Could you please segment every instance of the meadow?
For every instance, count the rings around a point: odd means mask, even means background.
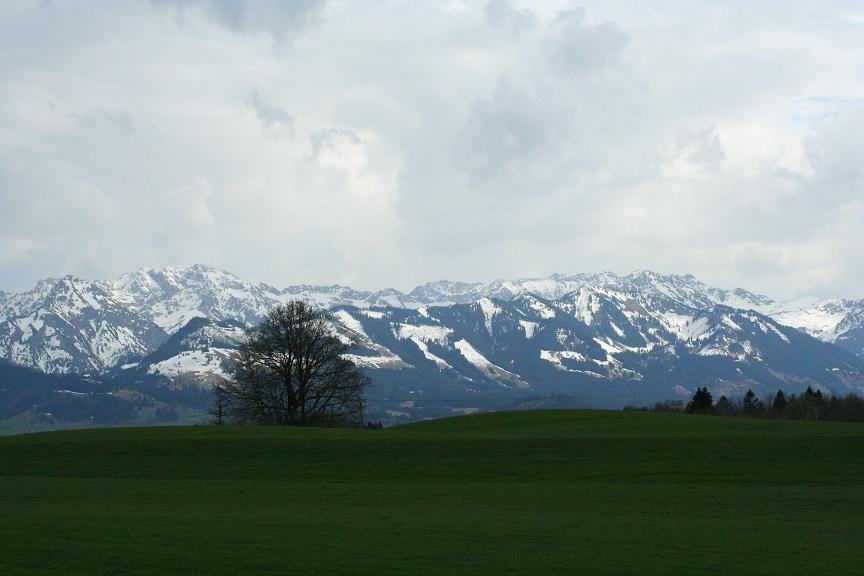
[[[193,426],[83,430],[0,437],[0,575],[304,574],[783,574],[861,574],[864,562],[864,425],[851,423],[723,418],[661,413],[563,410],[473,415],[379,430]]]

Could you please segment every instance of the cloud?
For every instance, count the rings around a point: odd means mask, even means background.
[[[848,12],[840,15],[841,19],[854,24],[864,24],[864,12]]]
[[[594,25],[586,24],[586,12],[582,7],[560,11],[552,23],[552,32],[548,40],[549,59],[556,70],[565,75],[578,75],[618,64],[623,50],[629,42],[629,36],[613,22],[608,21]]]
[[[673,155],[679,159],[695,165],[718,167],[725,158],[725,151],[715,127],[705,127],[700,129],[684,130],[677,135],[673,143]]]
[[[338,152],[340,148],[350,148],[360,146],[362,142],[358,134],[349,129],[341,128],[324,128],[313,133],[308,137],[312,148],[313,156],[320,158],[329,152]]]
[[[264,127],[269,133],[279,137],[283,136],[289,137],[294,135],[296,124],[295,118],[289,113],[283,109],[265,100],[255,90],[249,99],[249,104],[252,109]]]
[[[326,0],[293,0],[289,2],[274,0],[150,0],[155,6],[172,8],[180,15],[193,18],[200,15],[235,33],[257,33],[262,32],[269,35],[279,42],[291,39],[308,27],[318,22],[326,5]]]
[[[536,16],[531,10],[515,8],[510,0],[489,0],[485,5],[484,10],[486,19],[489,24],[496,28],[508,28],[514,36],[518,36],[523,32],[533,27],[536,23]]]
[[[308,281],[397,288],[440,277],[469,280],[590,270],[689,272],[722,286],[741,286],[778,296],[819,295],[863,296],[861,145],[864,52],[845,2],[789,3],[782,13],[751,3],[656,2],[649,5],[613,2],[568,6],[563,1],[523,4],[501,0],[474,3],[368,2],[184,2],[119,0],[108,10],[92,11],[77,3],[8,3],[0,6],[0,206],[0,290],[25,289],[41,277],[70,273],[107,278],[137,267],[204,261],[277,286]]]

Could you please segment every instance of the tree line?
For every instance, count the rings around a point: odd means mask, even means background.
[[[736,416],[768,418],[801,419],[843,421],[864,421],[864,399],[854,394],[843,395],[825,394],[820,390],[809,387],[801,394],[786,394],[781,389],[760,399],[750,388],[743,396],[730,398],[722,394],[716,401],[707,387],[699,387],[695,392],[689,402],[677,401],[669,401],[659,402],[650,407],[638,408],[628,408],[657,412],[680,412],[721,416]]]

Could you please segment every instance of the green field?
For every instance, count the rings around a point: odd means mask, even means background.
[[[0,438],[0,575],[73,574],[231,574],[773,574],[864,574],[864,426],[844,423],[761,420],[631,412],[549,411],[475,415],[383,430],[347,430],[214,427],[210,426],[90,430]]]

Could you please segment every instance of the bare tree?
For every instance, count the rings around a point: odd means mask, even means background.
[[[226,420],[235,422],[277,425],[333,425],[354,419],[361,409],[363,392],[370,382],[353,363],[342,357],[349,347],[336,336],[326,316],[303,301],[292,301],[272,308],[259,326],[248,330],[245,339],[238,348],[233,367],[232,378],[218,387],[217,392]]]

